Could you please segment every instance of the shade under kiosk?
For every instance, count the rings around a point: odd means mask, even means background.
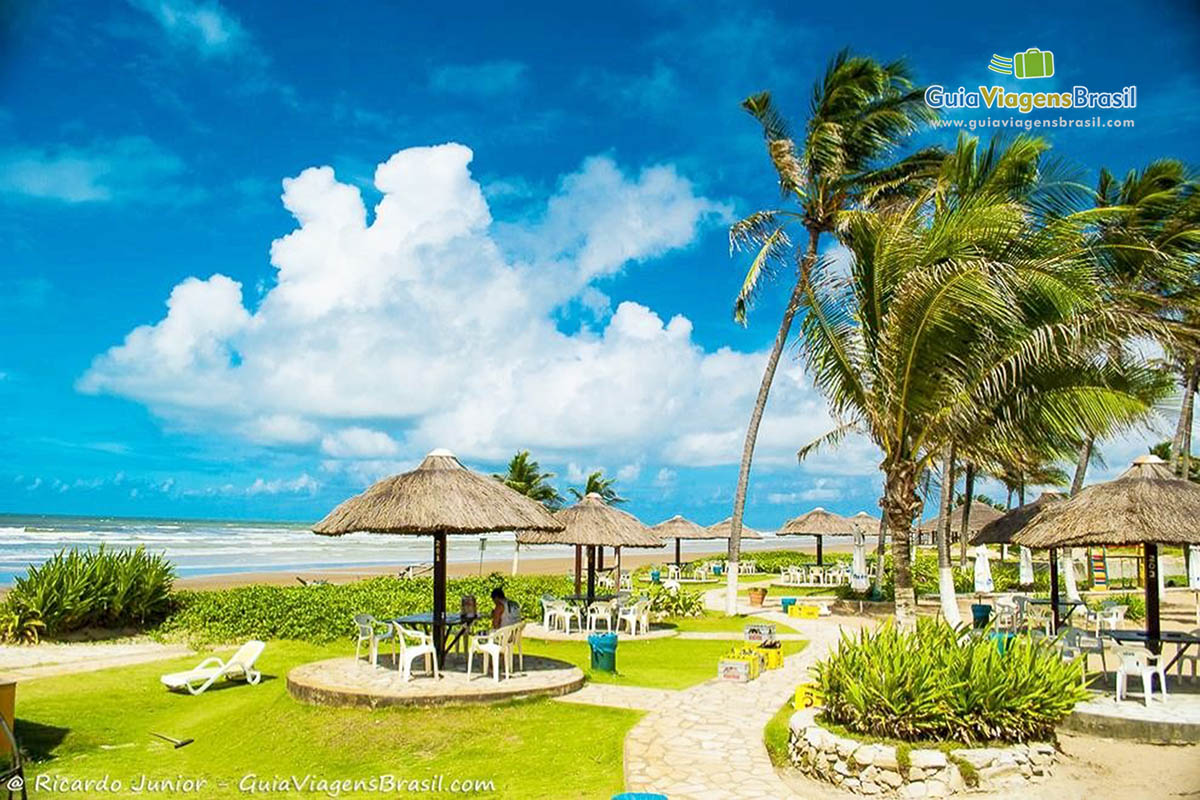
[[[659,548],[663,542],[633,515],[608,505],[598,493],[589,493],[577,503],[554,513],[554,519],[562,525],[558,530],[529,530],[517,533],[517,541],[523,545],[556,544],[582,545],[587,550],[587,584],[586,599],[589,605],[595,598],[596,546],[607,546],[616,548],[635,547]]]
[[[402,535],[432,536],[434,541],[433,596],[432,623],[434,643],[440,661],[445,657],[447,636],[446,613],[446,583],[447,539],[448,535],[478,535],[495,531],[534,532],[554,532],[562,529],[562,524],[539,504],[492,478],[465,468],[449,450],[437,449],[430,452],[414,470],[380,480],[362,493],[343,502],[312,528],[314,533],[333,536],[356,532]]]
[[[1147,644],[1157,653],[1161,648],[1160,599],[1158,549],[1160,545],[1200,545],[1200,486],[1176,477],[1164,461],[1152,454],[1135,458],[1130,469],[1111,481],[1086,487],[1070,499],[1049,504],[1012,538],[1014,543],[1041,549],[1096,545],[1121,546],[1140,545],[1143,549],[1145,580]],[[1053,605],[1057,609],[1057,580],[1055,559],[1051,557]]]

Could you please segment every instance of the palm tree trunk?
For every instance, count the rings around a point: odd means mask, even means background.
[[[886,514],[882,514],[878,529],[878,537],[876,551],[876,560],[874,581],[872,591],[873,599],[878,599],[882,596],[882,592],[885,570],[886,540],[887,532],[887,519]]]
[[[1194,360],[1188,364],[1184,384],[1184,392],[1176,431],[1172,442],[1171,457],[1171,467],[1176,474],[1186,479],[1190,465],[1190,436],[1193,420],[1194,398],[1200,378],[1200,360]]]
[[[1082,489],[1094,445],[1094,437],[1088,436],[1081,445],[1075,473],[1070,490],[1070,495],[1072,497]]]
[[[920,498],[917,492],[917,465],[910,460],[889,464],[885,469],[885,486],[883,502],[883,510],[893,542],[893,566],[895,597],[895,615],[899,626],[909,628],[915,624],[916,601],[912,579],[912,567],[910,559],[910,541],[912,524],[921,506]]]
[[[953,570],[950,563],[949,536],[952,522],[951,518],[953,505],[955,480],[954,472],[955,458],[955,445],[952,441],[945,451],[943,462],[938,522],[936,535],[938,556],[939,599],[943,618],[951,625],[956,627],[962,624],[955,592]]]
[[[975,477],[975,471],[973,462],[967,462],[964,483],[964,505],[960,532],[959,567],[965,567],[967,559],[967,542],[969,530],[971,504],[972,502]]]
[[[728,569],[726,601],[726,614],[736,614],[738,585],[738,563],[740,556],[740,539],[750,472],[757,435],[781,354],[787,342],[793,321],[807,287],[811,267],[816,258],[820,234],[818,230],[810,230],[808,249],[801,264],[800,274],[791,294],[769,355],[746,433],[735,495],[727,557]]]

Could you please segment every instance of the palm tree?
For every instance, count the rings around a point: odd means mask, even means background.
[[[784,198],[795,201],[797,208],[759,211],[736,223],[730,231],[731,249],[756,251],[735,303],[734,318],[744,323],[754,296],[768,279],[778,272],[795,272],[792,290],[767,361],[745,437],[731,523],[727,602],[728,613],[735,612],[740,538],[750,471],[757,435],[777,366],[818,259],[822,236],[837,231],[841,214],[849,208],[885,205],[907,195],[919,185],[914,179],[939,160],[939,151],[921,151],[893,165],[882,164],[903,139],[936,115],[923,101],[923,89],[914,87],[904,61],[883,64],[842,51],[830,62],[823,79],[815,84],[802,147],[799,152],[768,92],[751,96],[741,104],[761,125]],[[791,230],[798,227],[802,244],[793,245]]]
[[[850,274],[838,274],[817,261],[803,296],[799,349],[814,382],[825,395],[839,426],[800,451],[800,458],[857,430],[864,432],[883,452],[884,496],[881,502],[893,540],[897,618],[910,623],[915,603],[909,559],[910,528],[921,505],[917,482],[953,441],[964,450],[985,441],[996,458],[1012,457],[1034,444],[1055,451],[1079,441],[1083,430],[1114,430],[1130,426],[1147,413],[1163,385],[1156,371],[1096,359],[1096,350],[1122,345],[1133,332],[1156,329],[1144,314],[1113,313],[1081,252],[1081,221],[1042,213],[1030,200],[1014,199],[1012,191],[982,190],[989,182],[973,179],[956,184],[944,175],[937,187],[912,202],[869,213],[855,211],[843,214],[844,238],[851,255]],[[1020,172],[994,170],[996,187],[1019,184]],[[963,152],[970,141],[960,141],[957,164],[978,159]],[[1042,150],[1040,143],[1023,141],[1010,146]]]
[[[548,481],[554,477],[554,473],[541,473],[539,463],[531,459],[529,450],[516,452],[509,463],[505,474],[493,474],[493,477],[518,492],[543,504],[547,509],[554,510],[560,508],[564,499]]]
[[[625,498],[620,497],[615,490],[615,479],[605,478],[601,470],[595,470],[588,475],[583,490],[572,487],[567,490],[577,499],[581,499],[591,493],[597,493],[608,505],[614,505],[626,502]]]

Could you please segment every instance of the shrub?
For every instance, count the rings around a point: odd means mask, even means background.
[[[160,555],[148,553],[142,548],[111,552],[101,547],[95,550],[62,550],[40,565],[28,567],[27,574],[16,579],[0,610],[0,635],[9,640],[36,641],[41,635],[56,636],[89,627],[115,628],[155,624],[169,611],[169,597],[174,578],[174,567]]]
[[[163,635],[177,634],[201,641],[230,641],[248,638],[273,639],[295,639],[324,643],[352,635],[354,615],[365,613],[383,620],[432,609],[432,578],[400,579],[393,577],[380,577],[338,585],[282,586],[255,585],[215,591],[183,591],[175,594],[176,609],[158,630]],[[542,619],[540,599],[543,594],[565,595],[574,592],[571,579],[561,576],[527,576],[505,577],[495,573],[489,576],[451,579],[447,583],[447,610],[458,610],[463,596],[474,595],[480,613],[486,615],[491,609],[490,591],[497,586],[503,587],[508,598],[519,604],[525,617]]]
[[[856,637],[844,636],[836,652],[814,668],[825,699],[827,718],[853,732],[908,741],[949,740],[965,742],[1051,740],[1055,728],[1088,693],[1080,683],[1082,663],[1063,661],[1053,641],[1020,636],[1011,640],[1003,653],[992,638],[966,635],[939,621],[922,619],[914,631],[902,632],[889,622],[874,632],[864,630]]]
[[[651,593],[651,612],[664,617],[678,618],[699,616],[703,614],[704,608],[702,597],[699,593],[686,590],[681,588],[674,592],[661,588],[655,588]]]

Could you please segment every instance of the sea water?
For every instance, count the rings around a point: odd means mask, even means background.
[[[41,563],[61,549],[100,547],[120,549],[144,546],[147,551],[164,554],[175,566],[179,576],[196,576],[244,572],[293,571],[430,563],[432,559],[432,537],[357,533],[336,537],[314,535],[303,523],[80,517],[0,514],[0,585],[8,585],[31,564]],[[454,562],[511,561],[515,540],[511,532],[448,537],[448,559]],[[572,556],[574,548],[561,545],[522,546],[520,560]],[[769,536],[762,540],[742,542],[744,551],[811,546],[811,540],[779,539]],[[723,540],[683,541],[684,553],[714,552],[724,548]],[[664,558],[673,558],[673,539],[669,546],[656,550],[637,549],[635,553],[661,553]]]

